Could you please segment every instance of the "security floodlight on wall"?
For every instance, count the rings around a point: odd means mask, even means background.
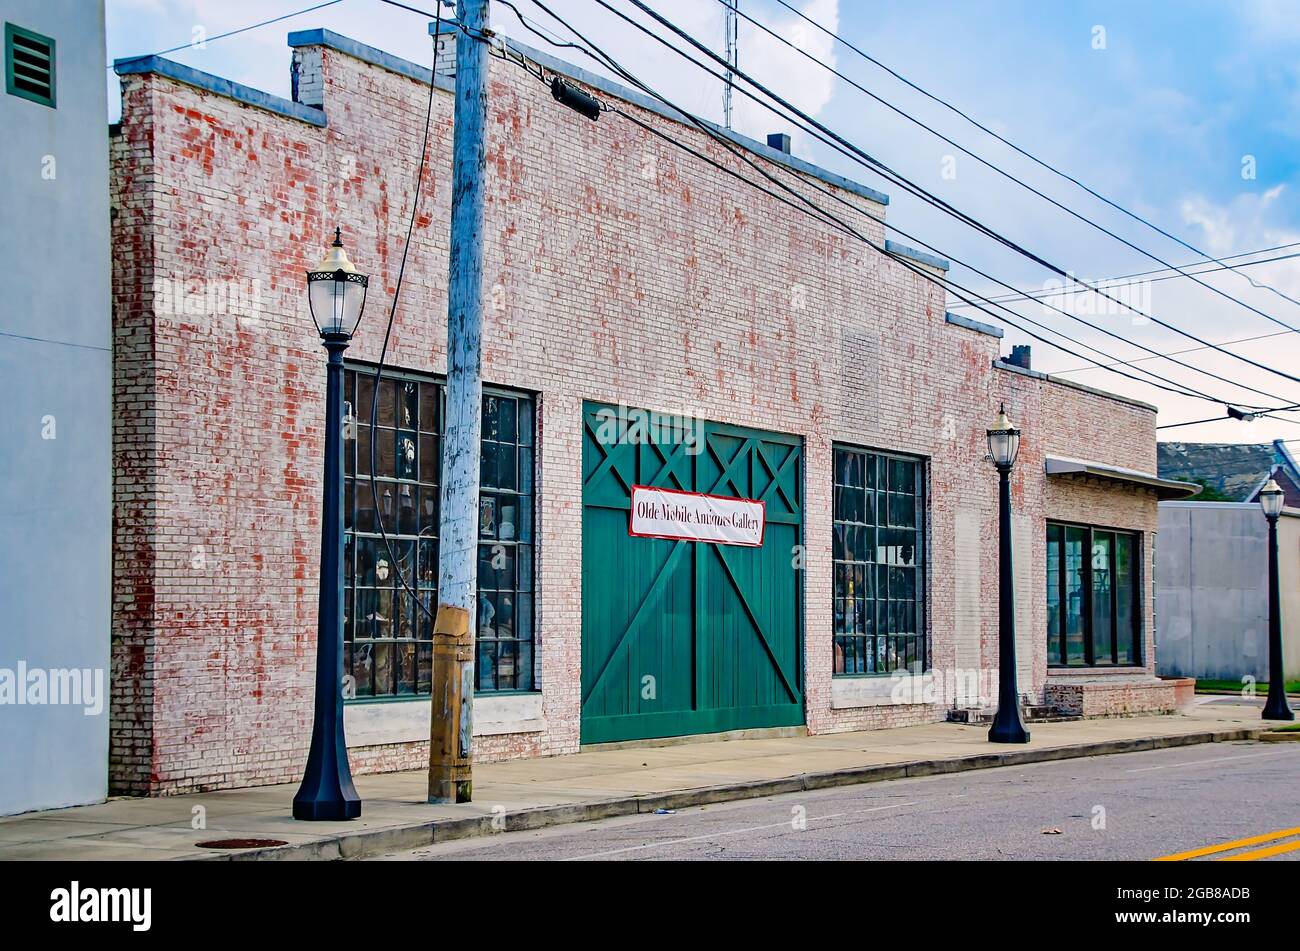
[[[321,337],[337,337],[350,339],[355,333],[364,309],[368,285],[368,277],[358,272],[345,253],[341,239],[341,229],[336,228],[335,240],[324,258],[316,269],[307,273],[310,311]]]
[[[1004,403],[993,426],[987,431],[988,447],[994,462],[999,468],[1012,466],[1016,460],[1020,443],[1021,431],[1012,424],[1007,415]]]
[[[1265,516],[1270,519],[1280,516],[1284,502],[1284,492],[1274,479],[1271,478],[1258,494],[1258,500]]]

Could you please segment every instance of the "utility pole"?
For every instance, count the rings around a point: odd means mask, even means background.
[[[726,0],[725,9],[725,52],[727,63],[733,68],[738,66],[738,0]],[[732,129],[732,103],[734,79],[732,69],[727,69],[724,90],[724,124],[727,129]]]
[[[476,589],[482,396],[481,359],[483,256],[488,64],[489,0],[458,0],[456,50],[452,199],[448,295],[447,383],[440,514],[438,606],[433,634],[428,803],[469,802],[472,797],[472,717],[476,624]]]

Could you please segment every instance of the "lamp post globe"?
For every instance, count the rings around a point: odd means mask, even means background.
[[[1011,498],[1009,477],[1020,447],[1021,431],[1011,423],[1003,404],[993,425],[987,432],[988,450],[999,474],[999,685],[997,712],[988,734],[988,741],[998,743],[1027,743],[1031,737],[1021,722],[1017,681],[1015,640],[1011,518]]]
[[[1021,431],[1010,422],[1003,404],[993,425],[987,432],[987,437],[989,452],[996,466],[1009,468],[1014,465],[1020,445]]]
[[[1268,525],[1268,562],[1269,688],[1266,702],[1262,715],[1262,719],[1289,721],[1295,718],[1289,706],[1286,693],[1281,626],[1281,613],[1278,545],[1278,520],[1282,512],[1285,500],[1283,491],[1274,478],[1270,478],[1257,496]]]
[[[327,353],[326,404],[318,633],[313,732],[303,780],[293,802],[293,818],[304,820],[341,820],[360,817],[362,803],[355,789],[348,760],[343,720],[343,442],[344,438],[343,355],[361,320],[368,287],[368,276],[359,273],[344,252],[340,229],[336,229],[334,242],[317,268],[307,272],[309,310]]]

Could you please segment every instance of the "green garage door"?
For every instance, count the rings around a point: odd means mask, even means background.
[[[589,403],[584,406],[583,493],[582,743],[595,743],[803,723],[801,652],[801,581],[794,554],[801,541],[802,442],[800,438],[719,424],[701,424],[697,453],[682,439],[671,440],[661,426],[656,441],[628,439],[626,410],[617,423],[618,440],[609,439],[617,409]],[[631,488],[636,485],[762,500],[766,506],[766,530],[761,548],[629,536]]]

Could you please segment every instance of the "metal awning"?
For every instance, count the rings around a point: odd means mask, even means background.
[[[1114,485],[1146,488],[1154,491],[1160,500],[1186,499],[1199,493],[1202,487],[1194,483],[1161,478],[1153,474],[1086,461],[1048,456],[1044,462],[1047,476],[1091,478]]]

